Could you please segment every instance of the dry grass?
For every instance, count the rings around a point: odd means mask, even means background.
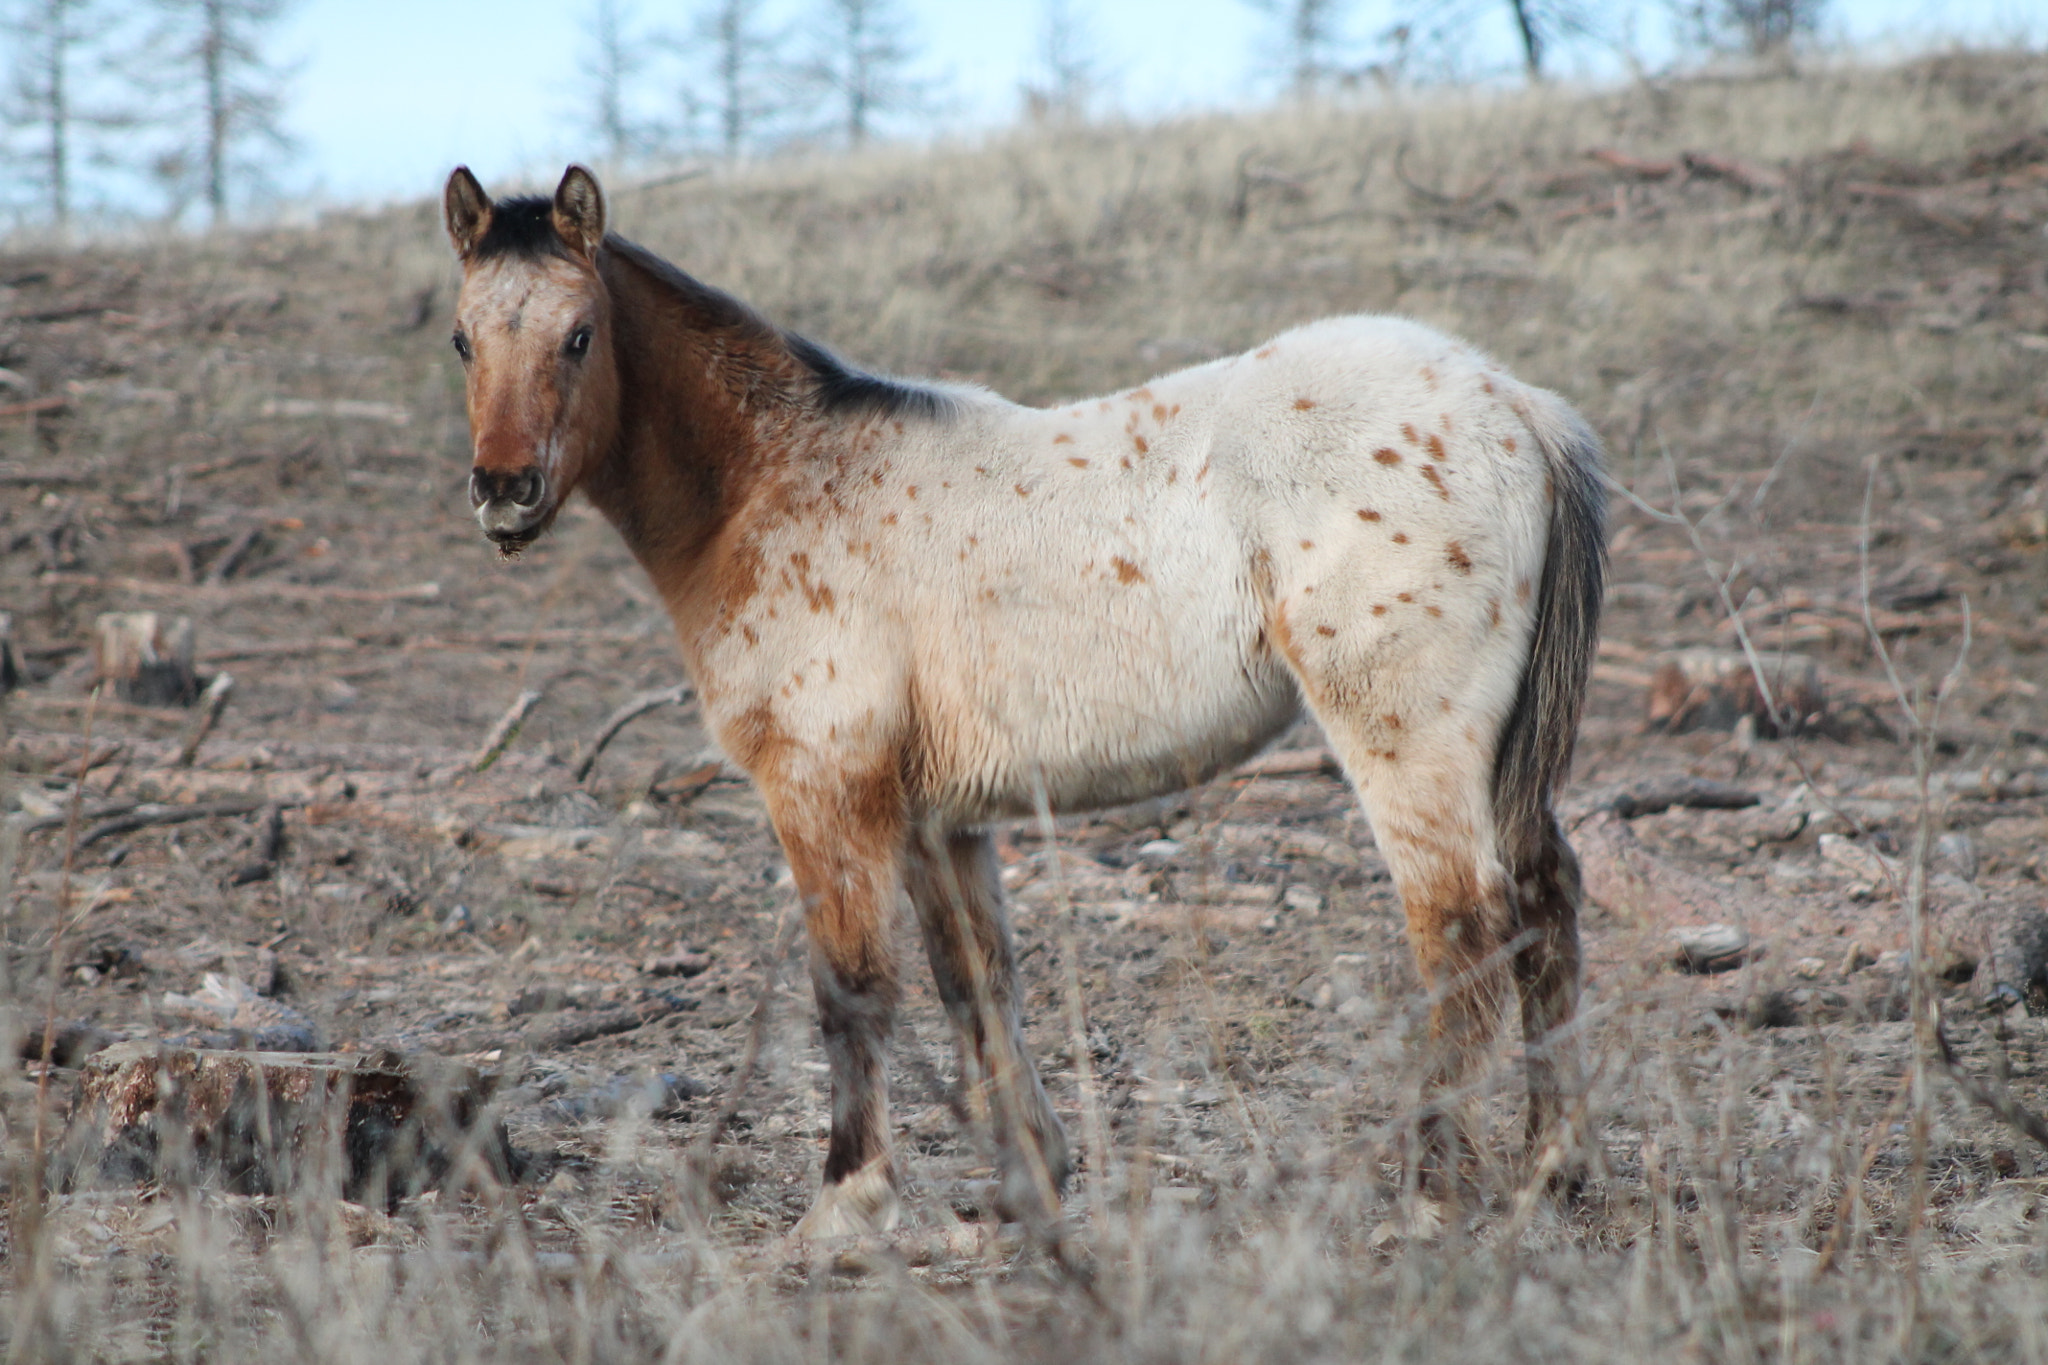
[[[1266,937],[1181,925],[1133,954],[1132,931],[1040,897],[1022,911],[1036,1048],[1087,1155],[1065,1228],[1067,1261],[958,1221],[979,1156],[898,1064],[915,1234],[813,1263],[776,1241],[812,1178],[820,1083],[797,973],[784,972],[755,1085],[706,1189],[690,1158],[704,1116],[516,1127],[523,1142],[552,1144],[544,1183],[406,1203],[388,1218],[309,1192],[265,1201],[178,1190],[63,1195],[37,1247],[8,1242],[0,1328],[12,1360],[919,1360],[2048,1360],[2048,1171],[1985,1118],[1937,1096],[1921,1209],[1900,1093],[1911,1042],[1905,1022],[1747,1025],[1785,963],[1745,974],[1724,1020],[1705,988],[1663,972],[1653,932],[1597,916],[1587,1031],[1599,1171],[1582,1202],[1557,1204],[1503,1155],[1466,1209],[1429,1206],[1401,1183],[1417,1005],[1385,882],[1326,879],[1337,914]],[[844,164],[776,163],[725,177],[613,194],[616,227],[867,365],[972,378],[1031,402],[1112,388],[1336,310],[1400,310],[1463,334],[1582,406],[1607,437],[1621,478],[1663,502],[1667,451],[1712,549],[1764,624],[1792,595],[1852,588],[1863,461],[1880,456],[1879,570],[1933,564],[1983,627],[1939,763],[2048,765],[2048,709],[2038,688],[2048,562],[2032,524],[2044,492],[2045,208],[1961,229],[1845,188],[1966,180],[1972,160],[2048,131],[2048,65],[1987,53],[1889,68],[1579,94],[1449,95],[1150,127],[1071,129],[922,154],[884,149]],[[117,591],[38,580],[45,537],[61,571],[166,577],[161,545],[268,518],[263,564],[299,579],[382,585],[435,576],[462,617],[425,603],[333,615],[240,599],[209,610],[209,640],[646,624],[604,529],[577,519],[512,575],[486,565],[459,502],[466,448],[452,366],[441,359],[452,269],[428,208],[290,232],[72,257],[0,257],[20,300],[97,302],[117,316],[0,325],[0,361],[50,389],[85,380],[74,419],[6,427],[5,459],[93,468],[99,484],[5,511],[0,565],[30,645],[71,639]],[[663,680],[659,635],[575,663],[557,653],[355,652],[363,704],[337,708],[329,668],[249,665],[233,719],[254,735],[468,747],[528,677],[549,673],[549,699],[521,743],[562,754],[629,690]],[[442,908],[463,896],[516,943],[626,945],[630,933],[729,934],[743,995],[766,969],[781,903],[759,817],[735,797],[721,816],[742,854],[717,896],[632,914],[580,899],[564,912],[496,880],[490,856],[420,838],[358,842]],[[231,936],[286,916],[331,960],[374,950],[439,971],[449,954],[430,926],[310,903],[312,873],[280,890],[225,892],[204,836],[135,854],[186,898],[161,918]],[[1628,652],[1713,640],[1711,589],[1670,527],[1622,514],[1608,640]],[[1603,684],[1587,728],[1584,780],[1678,765],[1790,786],[1781,752],[1641,736],[1633,691]],[[47,985],[55,847],[38,836],[6,901],[0,1035],[26,1026]],[[1253,816],[1258,789],[1213,788],[1167,818],[1194,837],[1261,819],[1355,835],[1336,789],[1300,783]],[[1586,160],[1594,146],[1651,158],[1704,149],[1780,172],[1790,188],[1761,196],[1719,179],[1640,185]],[[2009,1046],[2015,1081],[2040,1104],[2048,1028],[2021,1018],[2004,1044],[1968,1020],[1957,1027],[1978,1066]],[[1339,951],[1375,964],[1360,1011],[1306,1011],[1291,992]],[[263,405],[275,395],[402,404],[411,425],[284,421]],[[0,1078],[11,1207],[19,1207],[34,1078]],[[694,1070],[737,1055],[745,1011],[664,1035]],[[615,773],[699,737],[678,722],[648,722],[605,760]],[[1956,633],[1933,622],[1895,639],[1909,673],[1945,668]],[[1069,972],[1087,987],[1094,1092],[1080,1087],[1064,988]],[[1818,750],[1831,772],[1900,771],[1903,751],[1874,741]],[[944,1047],[937,1011],[914,995],[901,1062]],[[1485,1094],[1504,1155],[1516,1128],[1510,1056]],[[1813,645],[1845,679],[1870,673],[1855,635]],[[21,735],[76,724],[24,702],[5,722]],[[2038,895],[2041,861],[2020,850],[1997,874]],[[516,961],[478,950],[477,981],[515,983]],[[1755,885],[1739,852],[1713,868],[1738,898]],[[1900,917],[1837,895],[1815,915]],[[296,830],[306,868],[340,835]],[[66,1014],[113,1008],[66,981]],[[249,452],[272,457],[217,473],[188,471]]]

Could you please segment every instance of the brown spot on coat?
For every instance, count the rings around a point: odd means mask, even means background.
[[[1356,514],[1360,520],[1368,523],[1381,521],[1381,514],[1375,510],[1367,509],[1358,509]]]
[[[1439,497],[1446,501],[1450,500],[1451,496],[1439,472],[1434,465],[1424,464],[1420,471],[1423,477],[1432,484]]]
[[[1314,541],[1305,539],[1300,542],[1300,548],[1304,550],[1312,550],[1314,547]]]
[[[1424,445],[1427,452],[1432,458],[1438,461],[1445,460],[1445,447],[1442,438],[1439,434],[1432,432],[1425,439]]]
[[[1383,604],[1374,604],[1371,608],[1371,614],[1375,616],[1381,616],[1387,613],[1388,608]]]
[[[1304,396],[1298,398],[1294,401],[1293,406],[1296,410],[1309,410],[1315,408],[1317,405],[1316,401]]]
[[[1029,490],[1021,482],[1013,485],[1014,490],[1017,495],[1021,497],[1029,497]]]
[[[1424,607],[1425,612],[1429,617],[1440,618],[1443,614],[1441,608],[1433,604],[1429,604]]]
[[[1401,455],[1391,448],[1384,447],[1375,451],[1373,458],[1382,465],[1391,466],[1401,463],[1402,459]]]
[[[1054,437],[1053,444],[1072,443],[1073,439],[1071,435],[1066,433],[1060,433]]]
[[[1119,582],[1127,585],[1146,582],[1146,576],[1138,566],[1121,556],[1114,556],[1111,561]]]
[[[1499,598],[1489,598],[1488,607],[1489,629],[1498,629],[1501,618],[1501,611]]]
[[[1404,603],[1412,603],[1414,600],[1412,593],[1404,591],[1396,594],[1397,600]]]
[[[1454,540],[1447,543],[1445,549],[1446,560],[1457,572],[1470,574],[1473,567],[1473,562],[1460,543]]]
[[[1516,452],[1519,445],[1513,436],[1503,438],[1502,447],[1507,453],[1512,454]]]
[[[906,487],[906,494],[911,500],[915,500],[919,494],[919,487],[913,484]]]
[[[1145,437],[1141,435],[1135,435],[1133,439],[1134,446],[1137,452],[1142,455],[1148,452],[1149,446]]]
[[[1089,462],[1086,458],[1078,457],[1068,457],[1068,463],[1072,466],[1079,469],[1084,469],[1089,467]]]
[[[1168,410],[1163,404],[1155,404],[1152,409],[1152,416],[1155,421],[1163,423],[1169,415]]]
[[[1326,637],[1334,637],[1337,633],[1334,628],[1326,625],[1320,625],[1316,627],[1317,634]]]
[[[1382,723],[1386,728],[1397,730],[1401,729],[1403,724],[1402,718],[1398,713],[1390,712],[1384,714],[1381,718]]]
[[[1264,359],[1269,357],[1274,353],[1277,348],[1271,344],[1253,353],[1255,359]]]
[[[1532,593],[1532,584],[1530,578],[1524,577],[1516,585],[1516,598],[1518,602],[1526,604],[1529,600]]]
[[[1406,533],[1397,531],[1393,533],[1391,539],[1394,544],[1405,544],[1409,543],[1409,538]]]
[[[1419,444],[1419,437],[1416,429],[1412,423],[1403,423],[1401,429],[1404,439],[1411,444]]]

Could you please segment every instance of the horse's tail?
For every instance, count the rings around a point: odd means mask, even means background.
[[[1606,566],[1604,463],[1598,438],[1574,410],[1550,394],[1534,393],[1526,418],[1547,462],[1549,498],[1547,533],[1531,643],[1517,695],[1501,732],[1496,752],[1493,792],[1496,827],[1509,867],[1524,867],[1539,857],[1549,833],[1552,797],[1569,772],[1590,668],[1596,651]]]

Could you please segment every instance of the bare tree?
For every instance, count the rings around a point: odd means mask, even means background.
[[[108,40],[114,26],[114,13],[102,0],[13,0],[0,14],[12,37],[13,59],[0,100],[0,115],[20,160],[32,168],[31,176],[49,221],[61,235],[68,230],[76,202],[78,163],[108,164],[114,152],[104,135],[133,125],[134,113],[115,110],[106,100],[105,82],[116,56]]]
[[[1781,54],[1817,31],[1828,0],[1676,0],[1672,7],[1680,23],[1700,46],[1724,50],[1732,48],[1759,57]]]
[[[195,191],[206,202],[212,223],[224,222],[235,190],[262,182],[269,160],[292,146],[279,121],[288,71],[266,60],[262,43],[293,0],[154,0],[164,23],[154,50],[157,89],[166,99],[165,122],[171,136],[157,162],[156,172],[178,203]]]
[[[767,126],[789,108],[789,71],[776,53],[785,45],[785,36],[762,28],[763,0],[699,0],[689,46],[708,78],[701,84],[709,93],[701,96],[696,88],[685,88],[683,99],[687,113],[708,112],[714,124],[714,139],[726,160],[735,160],[759,140]]]
[[[908,22],[894,0],[822,0],[818,56],[809,71],[813,81],[823,91],[849,146],[861,147],[875,134],[877,121],[926,107],[927,88],[909,73],[918,53],[908,35]]]
[[[1040,81],[1026,82],[1021,89],[1029,116],[1035,121],[1084,121],[1089,115],[1103,80],[1100,65],[1092,55],[1097,45],[1085,22],[1077,12],[1073,0],[1045,0],[1039,45]]]
[[[1342,70],[1338,59],[1343,45],[1341,25],[1352,0],[1245,0],[1254,8],[1273,17],[1279,28],[1277,45],[1287,74],[1290,92],[1297,98],[1308,99],[1323,91]]]
[[[631,115],[630,85],[646,69],[648,50],[645,41],[634,32],[630,0],[595,0],[584,22],[586,44],[579,69],[589,102],[588,108],[603,141],[605,162],[615,168],[647,150],[654,139],[653,130]]]
[[[1507,15],[1513,25],[1527,78],[1532,82],[1543,80],[1545,58],[1556,41],[1567,36],[1587,36],[1596,33],[1596,0],[1505,0]],[[1472,29],[1484,21],[1489,12],[1499,16],[1502,0],[1422,0],[1407,7],[1407,20],[1394,31],[1402,34],[1423,51],[1452,58],[1469,43]]]

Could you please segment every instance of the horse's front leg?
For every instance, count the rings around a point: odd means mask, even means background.
[[[872,790],[857,787],[769,794],[771,812],[803,901],[810,944],[811,971],[832,1086],[830,1130],[821,1193],[794,1231],[800,1237],[827,1237],[887,1231],[896,1225],[900,1213],[890,1142],[885,1051],[900,987],[889,931],[900,893],[904,827],[896,785],[884,782]]]

